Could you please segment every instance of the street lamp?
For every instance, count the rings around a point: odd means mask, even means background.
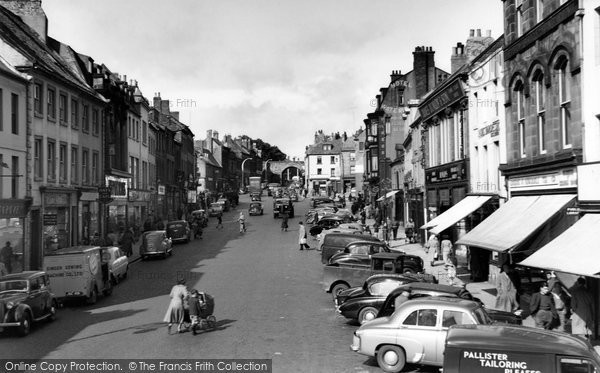
[[[247,158],[245,159],[244,159],[241,166],[242,178],[241,183],[242,181],[242,188],[243,190],[245,185],[244,182],[244,166],[245,162],[253,158]]]

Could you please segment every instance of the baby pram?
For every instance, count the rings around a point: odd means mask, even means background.
[[[186,326],[188,330],[192,330],[195,325],[199,330],[207,328],[211,329],[215,328],[217,320],[215,316],[213,315],[215,303],[214,301],[214,297],[206,293],[202,292],[198,292],[198,298],[200,302],[200,311],[198,319],[195,324],[191,318],[189,314],[189,310],[190,309],[186,308],[185,313],[185,320]]]

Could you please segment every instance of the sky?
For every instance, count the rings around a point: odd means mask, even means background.
[[[471,29],[491,30],[495,39],[502,34],[502,0],[494,0],[169,0],[43,0],[42,5],[48,17],[49,35],[104,64],[112,71],[137,80],[140,88],[151,103],[156,92],[171,103],[171,111],[180,111],[180,120],[191,128],[197,140],[204,139],[208,129],[235,137],[243,135],[262,140],[278,147],[291,158],[304,158],[305,147],[314,143],[314,133],[319,130],[352,134],[362,127],[366,114],[374,110],[374,99],[380,88],[389,85],[391,70],[400,70],[404,73],[412,70],[412,53],[416,46],[433,46],[437,66],[449,72],[452,47],[458,42],[465,42]]]

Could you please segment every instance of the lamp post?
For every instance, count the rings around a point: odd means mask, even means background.
[[[244,159],[241,166],[241,170],[242,174],[241,173],[242,178],[241,182],[242,184],[242,188],[243,190],[245,185],[244,182],[244,166],[245,162],[253,158],[247,158],[245,159]]]

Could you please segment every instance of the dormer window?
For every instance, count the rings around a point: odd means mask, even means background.
[[[330,144],[324,144],[323,146],[323,150],[325,151],[329,151],[332,150],[333,146]]]

